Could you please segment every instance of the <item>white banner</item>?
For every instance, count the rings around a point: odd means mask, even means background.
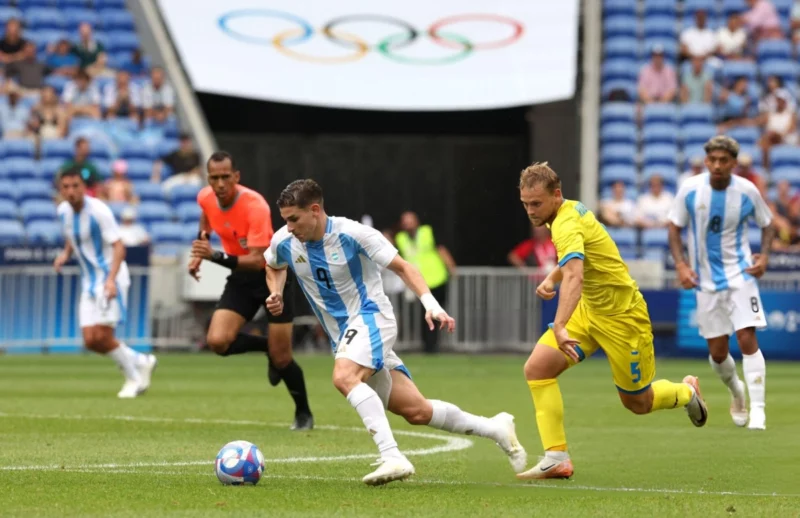
[[[577,60],[578,0],[391,0],[159,0],[161,10],[194,87],[197,91],[303,105],[359,109],[427,111],[490,109],[534,104],[571,98],[574,94]]]

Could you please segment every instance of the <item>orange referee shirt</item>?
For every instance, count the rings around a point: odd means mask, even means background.
[[[211,186],[207,186],[198,193],[197,202],[203,211],[213,231],[220,236],[224,250],[228,255],[239,256],[248,255],[248,247],[255,247],[268,248],[274,232],[271,221],[271,211],[265,199],[259,193],[238,184],[237,194],[231,206],[227,208],[221,208]]]

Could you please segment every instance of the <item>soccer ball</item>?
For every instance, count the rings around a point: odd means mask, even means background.
[[[249,484],[254,485],[258,483],[264,470],[264,458],[262,453],[255,444],[240,440],[230,442],[221,448],[216,458],[215,465],[215,471],[218,478],[224,485],[242,485]]]

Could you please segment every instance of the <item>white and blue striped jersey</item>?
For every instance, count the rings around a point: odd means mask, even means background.
[[[302,243],[289,232],[286,226],[276,232],[264,256],[268,265],[274,269],[291,266],[307,299],[333,344],[338,344],[349,323],[360,316],[370,328],[370,334],[379,333],[373,316],[378,313],[391,320],[395,318],[391,304],[384,292],[380,270],[388,266],[398,253],[397,249],[377,230],[346,218],[328,216],[324,237],[320,241]]]
[[[103,296],[104,285],[112,263],[113,253],[112,244],[120,239],[119,228],[111,210],[105,203],[93,197],[84,196],[84,205],[80,212],[76,213],[68,202],[64,201],[59,204],[57,212],[61,222],[65,237],[71,244],[80,266],[83,291],[94,297]],[[116,280],[119,293],[121,288],[131,285],[127,264],[123,261],[117,274]]]
[[[686,180],[680,188],[669,215],[670,221],[680,228],[689,226],[688,248],[692,268],[699,276],[699,289],[707,293],[738,288],[753,277],[744,271],[752,264],[747,228],[747,221],[752,218],[760,228],[768,227],[772,219],[771,211],[753,183],[734,174],[728,187],[720,191],[711,188],[709,173],[702,173]]]

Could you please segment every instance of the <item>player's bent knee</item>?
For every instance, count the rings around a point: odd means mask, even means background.
[[[209,331],[206,337],[206,342],[209,348],[218,355],[225,356],[230,345],[235,338],[227,333],[221,333],[213,331]]]
[[[524,373],[527,381],[550,379],[555,378],[563,372],[569,365],[561,352],[542,344],[537,344],[533,352],[527,360],[524,366]]]
[[[269,343],[269,352],[270,358],[274,366],[279,369],[283,369],[291,363],[293,358],[291,347],[272,343]]]
[[[741,351],[745,354],[754,354],[758,348],[758,344],[755,332],[755,328],[747,328],[736,331],[737,342]]]
[[[415,405],[402,409],[399,413],[409,424],[416,425],[426,425],[430,423],[432,418],[432,409],[430,405]]]
[[[346,370],[340,369],[334,369],[332,381],[334,386],[342,395],[347,396],[361,381],[357,375]]]

